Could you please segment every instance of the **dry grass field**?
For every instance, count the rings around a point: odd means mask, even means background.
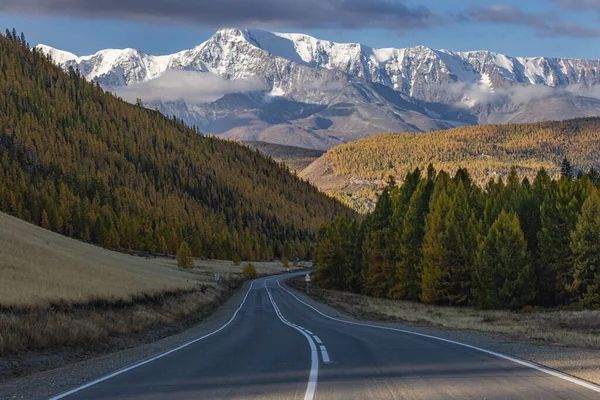
[[[207,260],[195,260],[195,269],[183,270],[178,268],[174,257],[144,257],[111,251],[65,237],[24,222],[16,218],[0,213],[0,356],[17,350],[48,349],[69,346],[84,348],[96,345],[115,335],[143,332],[155,326],[171,324],[188,317],[209,312],[228,296],[232,288],[239,286],[243,264],[234,267],[231,261]],[[259,274],[277,274],[285,271],[280,262],[253,262]],[[213,282],[213,272],[219,272],[222,278],[221,285]]]
[[[358,318],[374,321],[397,322],[461,330],[472,330],[484,332],[505,334],[516,339],[532,340],[552,344],[600,349],[600,310],[546,310],[526,312],[520,312],[496,310],[482,310],[471,308],[446,307],[434,306],[411,302],[375,298],[357,294],[321,289],[313,286],[311,296],[341,311]],[[294,281],[289,282],[296,289],[304,291],[305,287],[303,282]]]
[[[188,271],[177,268],[175,259],[166,257],[146,258],[112,251],[71,239],[27,223],[0,212],[0,307],[28,307],[45,306],[53,302],[84,302],[94,299],[117,300],[130,300],[136,296],[147,294],[157,294],[161,292],[196,288],[199,284],[212,285],[212,272],[220,272],[222,276],[241,276],[242,265],[234,266],[231,261],[205,260],[195,260],[196,268]],[[280,262],[253,262],[259,274],[271,274],[285,272]]]

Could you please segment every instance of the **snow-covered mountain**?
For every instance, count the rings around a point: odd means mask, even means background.
[[[131,101],[140,96],[149,107],[156,107],[168,114],[174,114],[205,131],[231,138],[263,141],[325,149],[337,144],[384,131],[424,131],[464,124],[518,122],[600,115],[600,61],[593,60],[511,57],[487,51],[454,52],[423,47],[375,49],[359,44],[342,44],[317,39],[308,35],[273,33],[260,30],[223,29],[218,31],[207,41],[193,48],[170,55],[154,56],[132,49],[100,51],[94,55],[81,57],[43,45],[38,47],[64,68],[77,68],[86,77]]]

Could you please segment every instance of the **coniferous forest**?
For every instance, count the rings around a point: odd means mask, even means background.
[[[131,105],[104,91],[98,84],[86,81],[77,71],[64,72],[36,49],[30,49],[24,37],[13,31],[0,36],[0,210],[59,233],[112,248],[133,249],[174,254],[184,241],[189,246],[194,256],[215,258],[268,259],[281,256],[308,258],[320,223],[339,215],[352,215],[351,211],[298,178],[283,166],[240,144],[201,135],[178,120],[144,108],[142,104]]]
[[[324,287],[361,293],[373,296],[424,302],[429,304],[520,309],[527,306],[550,307],[568,305],[600,307],[600,175],[594,168],[576,175],[567,159],[562,162],[561,178],[553,181],[544,169],[539,170],[533,181],[520,177],[514,168],[505,179],[492,180],[484,187],[476,185],[466,169],[459,168],[454,177],[443,171],[437,172],[431,164],[426,171],[416,169],[408,173],[401,186],[391,178],[379,198],[374,211],[368,215],[361,224],[347,217],[340,217],[320,227],[315,254],[315,271],[317,279]]]

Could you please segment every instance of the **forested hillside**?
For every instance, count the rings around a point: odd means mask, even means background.
[[[453,175],[459,167],[468,169],[474,181],[480,185],[485,185],[491,178],[508,175],[511,168],[515,167],[519,175],[532,180],[540,168],[544,168],[551,177],[555,178],[559,176],[561,162],[566,156],[576,169],[585,171],[600,164],[600,117],[562,121],[524,124],[471,126],[442,131],[423,133],[385,133],[333,148],[300,174],[320,188],[350,202],[348,194],[358,196],[352,203],[356,208],[365,210],[364,199],[372,198],[375,190],[382,188],[385,180],[390,175],[400,182],[407,173],[415,168],[425,169],[429,162]]]
[[[275,162],[240,144],[202,136],[176,119],[169,119],[157,112],[128,104],[101,89],[99,85],[86,81],[76,71],[64,72],[36,50],[31,51],[25,41],[14,32],[0,37],[0,209],[25,220],[69,236],[86,240],[105,246],[174,253],[183,241],[188,242],[195,256],[227,258],[237,255],[244,259],[266,259],[280,255],[306,257],[319,224],[337,215],[352,214],[349,210],[299,179]]]
[[[476,184],[466,169],[459,169],[453,177],[444,171],[437,173],[431,164],[426,171],[416,169],[407,174],[402,185],[390,181],[380,196],[375,208],[360,225],[351,218],[340,217],[320,227],[315,258],[316,280],[326,287],[357,292],[379,297],[421,301],[430,304],[455,305],[474,305],[486,308],[522,308],[528,305],[551,306],[579,304],[588,307],[600,307],[600,174],[593,168],[576,178],[570,162],[563,160],[560,179],[553,181],[544,169],[538,171],[533,181],[519,177],[516,169],[512,169],[506,179],[492,180],[483,188]]]

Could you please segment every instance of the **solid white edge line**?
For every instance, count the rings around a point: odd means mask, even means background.
[[[114,372],[101,378],[95,380],[59,395],[50,398],[47,400],[59,400],[85,389],[124,373],[149,363],[189,346],[202,340],[219,332],[231,324],[243,306],[250,292],[253,288],[255,281],[253,281],[247,291],[241,304],[235,311],[231,318],[223,325],[217,329],[203,336],[186,343],[175,348],[159,354],[143,361],[134,364]]]
[[[329,319],[348,324],[368,327],[393,331],[427,338],[457,345],[481,352],[509,361],[519,364],[564,380],[577,385],[591,390],[600,394],[600,385],[595,384],[555,370],[530,362],[482,348],[452,340],[402,329],[357,322],[348,321],[330,316],[320,311],[314,307],[301,300],[289,290],[281,286],[280,279],[277,280],[278,286],[292,296],[301,303],[312,309],[316,312]]]
[[[324,345],[320,345],[321,354],[323,359],[323,362],[327,364],[331,362],[326,348]]]
[[[306,338],[309,343],[311,351],[311,367],[306,391],[304,400],[313,400],[315,395],[318,378],[319,361],[317,348],[310,335],[309,335],[302,329],[298,326],[293,325],[284,318],[278,308],[270,291],[267,286],[267,281],[265,281],[264,285],[271,303],[273,306],[279,319],[285,324],[302,333]]]

